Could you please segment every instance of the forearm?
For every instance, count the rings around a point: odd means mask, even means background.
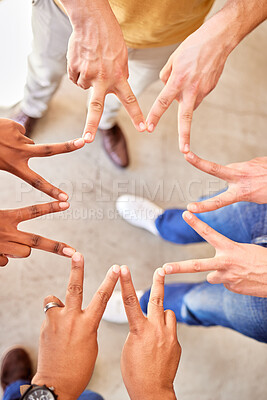
[[[96,0],[98,1],[90,0],[60,0],[61,3],[70,19],[72,25],[76,28],[82,28],[84,24],[88,24],[89,18],[96,17],[102,18],[106,15],[111,14],[115,17],[113,13],[109,4],[108,0]]]
[[[222,45],[228,49],[229,53],[242,41],[242,39],[267,18],[267,0],[228,0],[223,8],[209,20],[208,19],[207,24],[212,24],[215,29],[224,33],[222,37],[223,41]]]

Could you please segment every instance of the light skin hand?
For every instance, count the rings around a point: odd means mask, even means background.
[[[181,354],[181,349],[177,339],[177,325],[174,313],[170,310],[164,311],[163,305],[164,295],[164,277],[165,273],[162,268],[155,270],[148,308],[147,319],[143,314],[140,307],[132,281],[130,271],[126,266],[122,266],[120,280],[123,300],[129,323],[130,332],[123,348],[121,359],[121,369],[123,379],[131,400],[139,400],[176,399],[173,384],[176,374]]]
[[[85,141],[88,143],[94,140],[103,111],[104,107],[105,96],[109,93],[114,93],[119,99],[128,113],[136,129],[141,132],[146,130],[145,120],[136,98],[132,91],[128,81],[128,53],[121,29],[115,17],[107,0],[100,0],[96,3],[91,0],[80,0],[74,3],[68,0],[61,0],[62,3],[65,8],[73,27],[73,32],[69,41],[67,58],[68,62],[68,73],[69,79],[80,87],[84,89],[92,88],[92,94],[88,110],[86,123],[83,134]]]
[[[69,198],[67,194],[49,183],[42,177],[29,168],[28,163],[31,158],[38,157],[46,157],[74,151],[83,147],[85,143],[83,139],[79,139],[63,143],[51,144],[36,144],[30,139],[25,136],[25,128],[21,125],[9,119],[0,119],[0,169],[9,172],[25,181],[35,188],[60,201],[65,201]]]
[[[80,253],[75,253],[72,258],[72,265],[70,274],[69,283],[66,294],[65,305],[55,296],[48,296],[44,301],[44,306],[51,302],[56,302],[62,306],[50,309],[46,312],[46,318],[42,326],[40,336],[37,372],[32,381],[32,384],[52,386],[55,388],[55,392],[58,396],[59,400],[76,400],[85,389],[91,378],[94,368],[98,352],[97,334],[97,330],[108,301],[114,289],[120,274],[120,266],[114,266],[110,268],[103,282],[94,296],[88,307],[82,311],[84,271],[84,262],[83,257]]]
[[[197,30],[183,41],[182,43],[170,57],[160,74],[160,79],[164,82],[165,86],[157,98],[152,107],[147,118],[148,131],[152,132],[158,123],[161,117],[169,107],[175,99],[179,102],[178,121],[179,147],[181,152],[186,153],[190,150],[190,134],[193,115],[193,112],[207,95],[215,88],[223,71],[226,60],[231,52],[245,36],[267,17],[267,8],[265,0],[248,1],[246,0],[228,0],[225,5],[220,11],[207,21]]]
[[[267,203],[267,157],[259,157],[246,162],[235,163],[224,166],[202,159],[193,153],[190,152],[185,155],[185,159],[195,167],[202,171],[222,179],[228,182],[228,189],[224,192],[212,198],[196,203],[190,203],[187,207],[190,212],[198,213],[212,211],[220,208],[240,201],[253,202],[260,204]]]
[[[201,221],[194,215],[187,211],[183,215],[184,220],[209,243],[215,248],[216,252],[215,258],[190,260],[179,262],[173,262],[165,264],[163,268],[167,274],[186,273],[191,273],[207,271],[212,271],[207,276],[207,281],[213,284],[223,284],[229,290],[236,293],[260,297],[267,297],[267,249],[261,246],[252,244],[243,244],[235,242],[229,239],[217,232],[205,223]]]
[[[51,203],[41,204],[23,208],[10,210],[0,210],[0,218],[1,222],[0,231],[0,266],[3,267],[8,263],[8,258],[25,258],[29,256],[32,248],[38,249],[64,256],[72,256],[76,250],[64,243],[56,241],[34,234],[21,231],[16,228],[20,223],[40,216],[63,211],[69,208],[69,204],[65,202],[53,202]]]

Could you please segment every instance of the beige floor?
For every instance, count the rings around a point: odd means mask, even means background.
[[[125,172],[115,168],[106,157],[101,147],[100,138],[78,153],[46,159],[33,160],[30,166],[51,181],[64,187],[71,196],[71,209],[69,213],[24,223],[20,228],[70,243],[86,256],[86,273],[84,306],[86,305],[112,263],[129,264],[137,288],[147,288],[150,284],[154,269],[166,261],[211,256],[214,250],[207,243],[181,247],[168,243],[145,232],[131,227],[113,213],[116,197],[122,193],[133,193],[150,197],[163,207],[182,206],[204,193],[222,188],[223,183],[196,170],[186,164],[177,147],[176,104],[163,116],[155,134],[149,135],[136,133],[124,110],[119,114],[119,122],[126,133],[131,154],[131,165]],[[266,23],[250,35],[229,58],[222,78],[215,91],[211,93],[195,113],[192,131],[192,149],[202,156],[224,164],[266,155],[267,95],[266,69],[267,65],[266,43],[267,27]],[[229,330],[217,327],[207,329],[180,325],[178,329],[183,351],[180,367],[175,384],[179,398],[185,400],[206,399],[265,400],[267,395],[266,372],[267,346]],[[17,343],[25,345],[36,361],[39,328],[43,318],[42,301],[45,296],[52,293],[63,299],[68,278],[69,266],[68,260],[33,250],[32,256],[25,260],[10,261],[9,265],[1,270],[0,291],[0,350]],[[68,140],[79,136],[82,132],[85,116],[86,94],[65,79],[53,100],[47,114],[37,125],[35,140],[39,143]],[[122,382],[119,365],[120,353],[128,331],[127,326],[117,326],[102,322],[99,332],[100,351],[90,388],[101,393],[107,400],[124,399],[128,398]],[[19,207],[44,201],[48,199],[10,175],[1,172],[2,189],[0,194],[1,208]],[[146,115],[161,86],[158,82],[140,98],[140,103]],[[202,280],[203,276],[175,276],[173,280]],[[7,112],[2,111],[0,116],[7,116]],[[220,6],[224,1],[218,1],[216,7]]]

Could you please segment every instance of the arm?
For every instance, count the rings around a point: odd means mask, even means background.
[[[160,77],[165,85],[152,107],[148,116],[147,121],[148,130],[152,132],[162,115],[170,105],[175,98],[179,102],[178,121],[179,143],[180,150],[186,154],[190,149],[190,134],[193,112],[207,95],[215,88],[223,70],[226,61],[229,55],[242,39],[262,22],[267,18],[267,2],[263,0],[228,0],[225,5],[220,11],[207,21],[196,31],[185,40],[171,56],[161,72]]]
[[[235,163],[224,166],[202,159],[192,152],[190,152],[185,155],[185,159],[195,167],[202,171],[227,181],[228,187],[226,191],[212,198],[195,203],[190,203],[187,207],[189,211],[197,213],[211,211],[241,201],[254,202],[260,204],[267,203],[267,157],[259,157],[246,162]]]
[[[211,271],[207,276],[207,281],[212,284],[223,284],[229,290],[241,294],[259,297],[267,297],[267,248],[258,245],[237,243],[225,237],[210,227],[188,211],[182,214],[186,222],[208,242],[215,248],[216,252],[215,258],[195,260],[190,260],[165,264],[164,269],[167,274],[184,273],[206,272]]]
[[[147,319],[143,314],[140,307],[131,278],[130,270],[125,266],[122,266],[120,279],[123,299],[125,308],[129,323],[130,332],[124,345],[121,358],[121,369],[123,379],[131,400],[175,400],[176,398],[173,385],[181,355],[181,349],[177,339],[177,325],[175,316],[173,312],[169,310],[164,311],[163,303],[164,297],[164,278],[165,274],[162,268],[156,270],[154,274],[149,303]]]
[[[119,276],[120,268],[117,266],[110,268],[102,284],[99,288],[88,307],[82,311],[84,268],[84,261],[81,254],[77,253],[73,254],[69,283],[66,294],[65,305],[58,299],[54,296],[47,297],[44,302],[44,306],[51,302],[56,302],[61,306],[47,310],[46,319],[42,325],[40,337],[37,371],[32,381],[33,384],[51,386],[55,388],[55,392],[58,396],[58,400],[76,400],[85,389],[91,378],[98,353],[97,330],[108,301],[113,291]]]
[[[128,83],[128,55],[127,50],[119,24],[115,17],[107,0],[100,0],[96,1],[90,0],[60,0],[65,9],[70,19],[73,29],[69,42],[67,58],[68,62],[68,74],[70,79],[79,86],[84,89],[93,88],[92,96],[90,102],[84,134],[86,142],[93,142],[103,111],[105,97],[107,93],[114,93],[120,100],[129,114],[137,130],[142,131],[146,129],[144,117],[136,99]]]

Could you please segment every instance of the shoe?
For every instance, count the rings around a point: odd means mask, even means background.
[[[129,164],[129,158],[125,136],[118,125],[116,125],[109,129],[98,129],[101,134],[103,146],[106,152],[115,165],[125,169]]]
[[[7,386],[14,382],[18,380],[26,380],[31,381],[32,377],[32,364],[29,356],[25,350],[21,348],[14,348],[7,352],[3,359],[1,367],[1,387],[5,390]]]
[[[123,301],[122,298],[121,291],[114,291],[108,303],[105,311],[103,315],[103,319],[106,321],[119,324],[123,324],[128,323],[127,315],[126,314]],[[145,292],[140,290],[139,290],[135,292],[139,301]]]
[[[118,212],[122,218],[130,224],[137,227],[145,229],[157,236],[159,235],[158,231],[155,224],[156,219],[165,211],[155,204],[148,200],[143,198],[131,195],[122,195],[117,199],[116,203],[116,207]]]
[[[17,122],[23,126],[26,130],[25,136],[29,137],[29,139],[32,135],[33,130],[35,125],[39,118],[34,118],[27,115],[21,110],[18,110],[17,112],[12,115],[11,116],[10,118],[16,122]]]

